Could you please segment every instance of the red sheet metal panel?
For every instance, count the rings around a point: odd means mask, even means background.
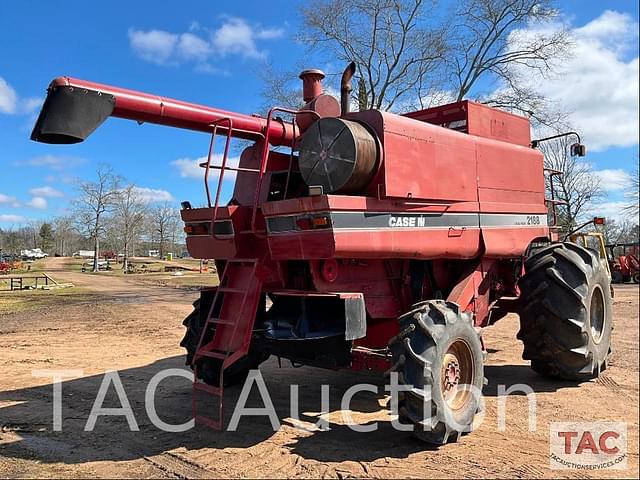
[[[543,171],[543,155],[538,151],[530,148],[517,146],[492,140],[478,139],[476,145],[477,149],[478,177],[478,192],[482,211],[488,210],[481,204],[487,202],[521,204],[536,204],[540,206],[544,206],[545,189]]]
[[[457,132],[389,113],[377,112],[383,117],[384,133],[382,139],[384,151],[384,192],[386,196],[419,199],[458,201],[477,201],[475,144],[472,137]]]
[[[465,100],[451,104],[439,106],[415,112],[405,113],[407,117],[433,124],[455,129],[472,135],[499,140],[528,147],[531,141],[530,134],[530,123],[527,118],[470,101]]]

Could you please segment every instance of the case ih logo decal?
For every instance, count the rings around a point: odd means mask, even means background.
[[[627,459],[627,427],[625,423],[619,422],[595,422],[585,423],[563,422],[552,422],[550,428],[550,469],[571,469],[590,470],[613,469],[619,470],[626,469]]]
[[[547,225],[547,216],[542,214],[478,213],[445,213],[401,214],[390,212],[334,211],[314,213],[314,215],[324,215],[330,218],[332,230],[411,229],[481,228],[542,227]],[[268,233],[281,233],[301,230],[297,226],[297,221],[307,215],[288,215],[271,217],[267,219]]]
[[[388,226],[391,227],[426,227],[426,220],[424,216],[399,216],[391,215],[389,219]]]

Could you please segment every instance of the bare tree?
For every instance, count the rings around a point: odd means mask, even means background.
[[[72,251],[71,244],[74,238],[74,233],[77,235],[74,231],[74,220],[68,216],[54,218],[56,252],[63,256],[67,256],[67,250]]]
[[[12,229],[2,231],[2,236],[1,249],[4,253],[17,254],[24,246],[23,240],[22,240],[19,232]]]
[[[638,163],[638,157],[636,157],[636,164],[635,171],[630,175],[625,195],[629,203],[623,210],[626,213],[630,214],[637,219],[640,212],[640,173]]]
[[[546,142],[540,144],[540,149],[544,155],[544,162],[545,168],[561,171],[565,173],[553,177],[555,198],[566,204],[556,206],[558,213],[558,224],[568,231],[576,226],[578,221],[584,217],[592,203],[602,197],[603,193],[601,187],[599,178],[595,175],[590,164],[583,160],[570,154],[570,141],[566,137]],[[549,177],[547,177],[547,189],[550,189]]]
[[[297,75],[305,68],[301,64],[296,67],[284,69],[278,69],[271,65],[265,65],[264,69],[260,69],[258,75],[262,83],[262,97],[266,100],[260,108],[266,113],[272,106],[284,107],[292,109],[298,109],[303,105],[301,83]]]
[[[25,243],[25,246],[30,243],[32,248],[37,248],[39,245],[38,238],[39,240],[39,231],[44,221],[40,220],[31,220],[27,222],[27,226],[23,227],[23,232],[26,237],[30,239],[29,243]]]
[[[100,237],[105,231],[105,217],[113,208],[118,195],[120,178],[114,174],[111,167],[101,164],[96,171],[96,182],[84,182],[79,185],[80,196],[74,203],[76,223],[79,230],[85,232],[93,241],[94,250],[93,267],[92,271],[97,273],[100,243]]]
[[[448,32],[449,48],[446,56],[447,70],[452,80],[457,100],[461,100],[472,93],[482,78],[497,81],[490,86],[494,91],[489,95],[485,92],[475,92],[475,96],[494,106],[527,114],[545,124],[558,122],[560,113],[532,86],[526,77],[535,74],[546,76],[556,71],[560,61],[568,56],[572,43],[568,33],[563,27],[532,29],[527,27],[548,23],[557,19],[558,13],[552,0],[462,0],[458,4]]]
[[[113,223],[115,227],[115,235],[122,248],[123,258],[122,268],[126,270],[128,266],[128,259],[134,245],[139,238],[144,224],[145,216],[147,212],[147,205],[140,195],[135,185],[129,184],[119,192],[115,199]]]
[[[530,84],[531,73],[546,75],[555,72],[562,59],[569,55],[572,43],[568,32],[562,28],[528,28],[556,20],[558,15],[553,0],[462,0],[448,11],[438,9],[434,0],[315,0],[304,4],[301,10],[302,24],[298,39],[323,61],[355,61],[357,65],[357,98],[360,109],[408,110],[471,96],[496,107],[527,114],[535,121],[548,125],[558,123],[563,113],[557,105],[550,102]],[[291,87],[295,72],[274,72],[270,70],[263,74],[265,88],[263,93],[267,100],[290,106],[298,106],[299,86]]]
[[[305,3],[301,11],[304,26],[298,38],[316,52],[323,52],[331,62],[337,60],[344,64],[354,60],[357,65],[357,74],[365,83],[360,83],[366,94],[366,107],[389,110],[394,107],[402,109],[413,108],[431,93],[437,79],[428,72],[435,74],[445,52],[444,29],[430,25],[430,10],[434,7],[431,0],[316,0]],[[364,94],[358,101],[364,107]]]
[[[612,218],[607,218],[605,224],[599,227],[598,230],[602,232],[605,238],[605,242],[609,244],[630,243],[638,241],[638,236],[639,228],[637,220],[633,221],[626,220],[618,221]]]
[[[176,209],[170,206],[169,202],[164,203],[152,209],[149,216],[152,230],[152,238],[155,238],[158,246],[159,255],[161,258],[165,256],[167,244],[174,239],[178,225],[178,221],[179,215]]]

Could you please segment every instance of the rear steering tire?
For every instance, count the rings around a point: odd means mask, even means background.
[[[416,304],[412,310],[400,317],[400,334],[391,341],[390,346],[393,356],[394,365],[393,369],[399,373],[399,383],[413,387],[410,391],[399,392],[399,416],[402,423],[414,425],[413,435],[427,443],[442,444],[457,440],[461,434],[471,431],[474,417],[479,410],[483,383],[483,357],[480,337],[473,326],[470,314],[461,312],[457,304],[440,300],[432,300]]]
[[[606,368],[610,348],[612,325],[612,303],[609,277],[599,260],[593,253],[573,243],[555,243],[535,251],[525,262],[525,274],[519,281],[521,296],[520,320],[521,326],[518,337],[524,344],[523,358],[531,361],[531,367],[542,375],[569,380],[581,381],[596,377]]]

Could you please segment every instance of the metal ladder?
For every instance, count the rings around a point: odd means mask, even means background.
[[[564,175],[563,171],[547,168],[543,168],[543,174],[548,174],[549,184],[550,188],[551,198],[545,198],[545,204],[551,204],[552,222],[551,228],[557,226],[557,211],[556,206],[561,205],[567,205],[566,201],[556,199],[553,177],[556,176]]]
[[[195,422],[217,430],[221,429],[223,425],[224,370],[248,353],[262,282],[256,275],[258,264],[257,259],[229,259],[226,264],[206,319],[192,363],[194,374],[192,397],[192,409]],[[209,385],[198,380],[198,360],[204,357],[214,358],[221,361],[218,386]],[[198,414],[197,396],[199,391],[207,393],[216,399],[217,419]],[[232,286],[231,281],[233,274],[239,269],[244,270],[239,278],[245,279],[244,286]],[[220,346],[229,345],[226,349]],[[225,301],[228,302],[225,309]]]

